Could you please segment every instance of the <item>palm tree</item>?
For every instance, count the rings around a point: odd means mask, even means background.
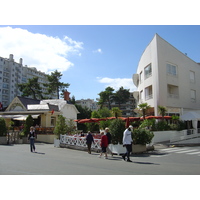
[[[139,104],[138,107],[141,111],[142,109],[143,116],[143,118],[145,121],[145,117],[146,111],[150,108],[152,107],[146,103],[141,103],[143,104]]]
[[[111,109],[111,113],[112,111],[113,116],[117,118],[121,116],[122,112],[118,107],[114,107]]]
[[[158,110],[162,117],[162,120],[164,120],[164,116],[166,115],[167,108],[163,106],[158,106]]]

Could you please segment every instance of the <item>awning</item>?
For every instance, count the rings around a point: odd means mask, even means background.
[[[188,112],[180,116],[180,119],[185,121],[189,120],[187,121],[194,120],[200,120],[200,114],[197,113],[193,111],[189,112]]]
[[[14,117],[13,116],[13,120],[25,121],[28,116],[29,115],[20,115],[22,116]],[[37,119],[39,115],[31,115],[33,119]]]
[[[19,120],[22,121],[27,120],[25,119],[29,116],[27,115],[0,115],[0,117],[7,119]],[[32,119],[37,119],[39,115],[30,115],[34,118]]]

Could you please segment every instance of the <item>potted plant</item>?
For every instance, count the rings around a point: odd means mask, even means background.
[[[5,121],[3,118],[0,118],[0,128],[1,126],[0,131],[0,144],[7,144],[7,129]]]
[[[110,125],[109,127],[112,138],[112,144],[110,146],[112,153],[114,153],[119,154],[117,155],[124,154],[126,151],[127,150],[123,147],[122,142],[123,137],[123,133],[125,129],[125,124],[121,119],[117,118],[117,119],[112,120]]]
[[[66,119],[63,115],[59,115],[56,124],[54,131],[55,138],[54,139],[54,147],[59,147],[60,145],[60,135],[63,135],[67,133],[67,128]]]
[[[144,128],[137,128],[139,129],[134,129],[133,134],[133,143],[132,150],[133,148],[132,152],[134,153],[138,153],[145,152],[146,150],[146,144],[150,144],[154,136],[153,132]]]

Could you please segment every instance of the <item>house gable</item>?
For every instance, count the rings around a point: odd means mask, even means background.
[[[7,111],[26,111],[27,110],[25,106],[23,104],[18,97],[15,97],[6,110]]]

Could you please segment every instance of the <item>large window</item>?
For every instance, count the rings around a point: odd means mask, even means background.
[[[178,86],[168,84],[167,88],[168,86],[168,97],[173,98],[179,98],[179,95]]]
[[[145,75],[145,79],[146,79],[151,76],[152,76],[152,68],[150,63],[149,65],[145,67],[144,71]]]
[[[192,102],[196,102],[196,91],[195,90],[191,90],[191,100]]]
[[[195,83],[195,72],[191,71],[190,72],[190,81],[191,83]]]
[[[148,100],[153,98],[152,86],[148,86],[150,87],[145,88],[145,100]]]
[[[177,76],[177,66],[167,63],[169,64],[166,65],[167,69],[167,74],[175,76]]]

